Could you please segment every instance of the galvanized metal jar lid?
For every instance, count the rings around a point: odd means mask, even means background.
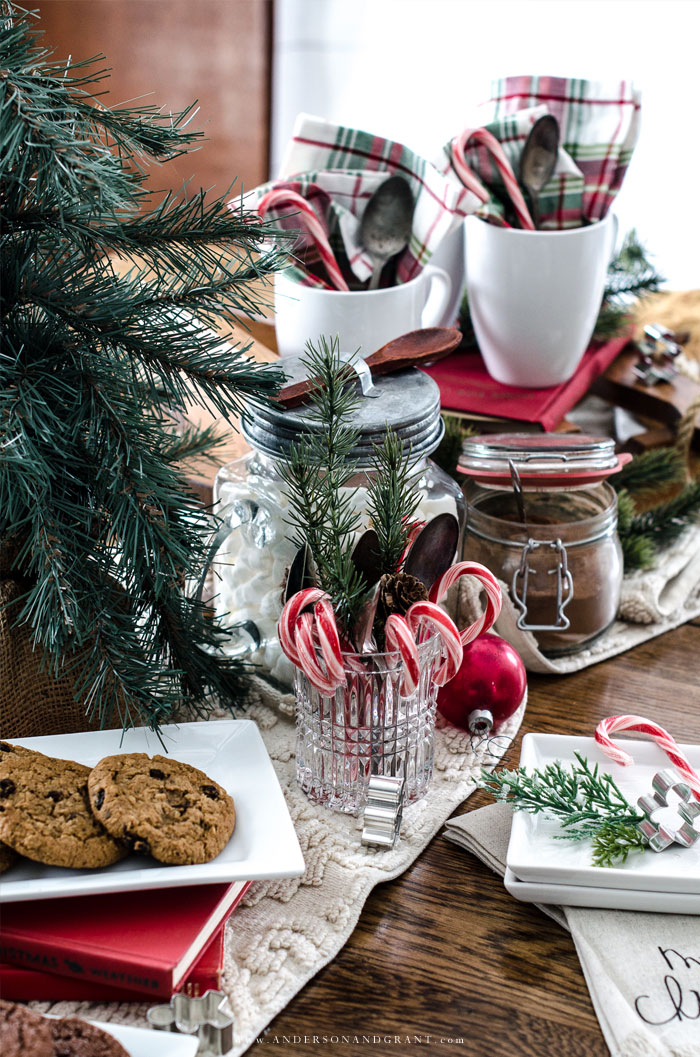
[[[373,397],[362,397],[359,380],[350,384],[356,385],[360,403],[353,420],[353,427],[359,430],[358,440],[350,455],[362,468],[373,465],[374,445],[381,443],[389,427],[397,434],[406,453],[410,446],[412,460],[424,457],[434,451],[442,438],[444,426],[440,413],[440,391],[433,379],[419,369],[410,368],[373,379],[377,395]],[[292,445],[303,436],[324,431],[309,403],[295,408],[249,406],[243,413],[241,426],[244,436],[255,449],[274,458],[286,458]],[[298,357],[284,359],[282,363],[288,382],[298,382],[307,377],[307,370]]]

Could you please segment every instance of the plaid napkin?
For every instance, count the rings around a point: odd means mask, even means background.
[[[639,134],[641,95],[630,82],[605,83],[568,78],[519,76],[505,78],[492,83],[490,99],[479,108],[485,127],[499,140],[514,171],[518,175],[520,155],[532,125],[541,116],[552,113],[560,124],[560,149],[555,173],[540,194],[541,227],[547,229],[571,228],[605,216],[620,188]],[[478,212],[484,216],[502,216],[507,208],[507,196],[502,178],[490,156],[482,146],[468,146],[466,154],[467,164],[492,194],[494,199]],[[442,148],[435,166],[456,182],[460,182],[453,165],[451,141]]]
[[[371,259],[364,253],[359,238],[359,222],[369,198],[388,175],[398,173],[408,179],[415,201],[412,234],[409,244],[397,261],[396,282],[405,282],[419,274],[443,239],[453,231],[467,214],[475,211],[480,203],[474,194],[438,171],[432,164],[402,144],[383,139],[363,131],[346,128],[313,116],[302,114],[298,117],[282,163],[280,177],[253,190],[246,197],[246,205],[253,206],[272,188],[293,189],[311,204],[324,227],[339,265],[349,285],[365,282],[372,273]],[[314,272],[324,279],[313,244],[292,207],[271,209],[266,215],[287,229],[303,228],[296,249],[297,265],[294,269],[298,281],[314,285]]]

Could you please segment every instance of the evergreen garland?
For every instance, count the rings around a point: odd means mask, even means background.
[[[673,498],[656,504],[639,513],[635,497],[643,502],[655,489],[681,481],[686,473],[683,456],[675,449],[657,449],[639,454],[622,470],[608,479],[618,495],[618,533],[622,546],[625,572],[652,567],[659,551],[673,543],[689,525],[700,520],[700,480],[688,484]]]
[[[156,728],[184,704],[199,714],[206,710],[209,689],[231,701],[245,685],[243,665],[214,656],[222,635],[216,623],[183,588],[202,571],[212,520],[188,486],[182,459],[211,451],[216,433],[191,429],[175,437],[172,424],[193,397],[231,422],[245,399],[268,400],[284,380],[276,367],[252,363],[243,347],[226,345],[214,330],[224,311],[259,311],[250,282],[270,275],[284,263],[280,234],[240,207],[232,212],[224,199],[168,194],[156,201],[144,185],[147,163],[175,158],[196,146],[202,135],[190,129],[192,106],[173,116],[154,106],[106,109],[97,96],[107,72],[90,62],[59,62],[41,45],[33,14],[5,2],[0,21],[0,237],[2,351],[0,365],[0,543],[12,558],[10,575],[24,586],[18,622],[29,625],[55,675],[70,673],[89,717],[102,724],[146,722]]]

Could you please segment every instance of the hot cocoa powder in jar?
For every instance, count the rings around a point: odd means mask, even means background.
[[[459,469],[469,474],[464,490],[467,501],[466,557],[484,564],[506,584],[518,612],[518,627],[533,634],[542,653],[552,656],[572,653],[587,646],[613,623],[618,609],[623,573],[622,553],[617,533],[617,496],[605,478],[629,460],[614,453],[613,441],[591,437],[562,438],[558,435],[499,435],[467,439]],[[519,482],[522,508],[515,493]]]

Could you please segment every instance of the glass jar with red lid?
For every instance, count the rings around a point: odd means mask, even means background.
[[[550,656],[569,654],[585,648],[613,623],[618,609],[623,575],[622,553],[617,532],[617,494],[606,479],[621,469],[632,456],[616,453],[612,439],[568,434],[510,434],[474,436],[466,439],[457,469],[466,477],[467,522],[464,557],[484,564],[506,584],[518,614],[517,627],[533,634],[540,650]]]

